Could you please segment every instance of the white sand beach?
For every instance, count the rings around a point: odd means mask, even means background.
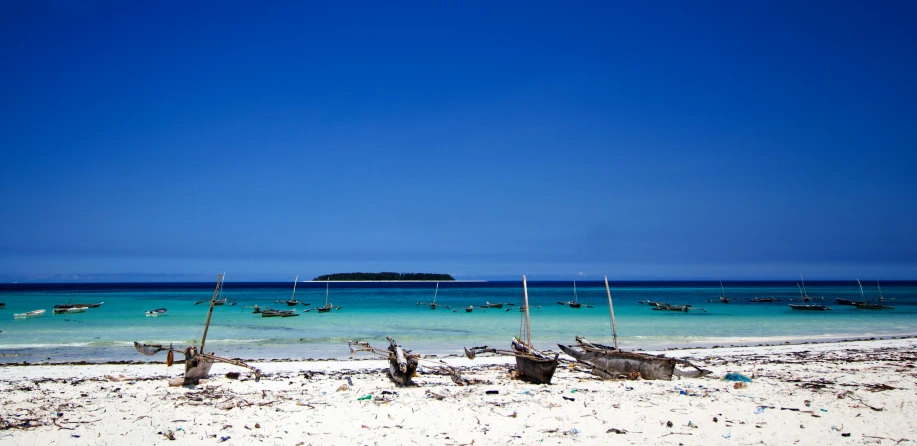
[[[265,373],[257,383],[248,370],[224,364],[214,365],[210,379],[196,386],[169,387],[168,380],[182,374],[181,364],[167,369],[164,364],[6,365],[0,368],[0,444],[120,445],[125,444],[252,444],[285,445],[336,444],[599,444],[603,443],[748,445],[755,444],[909,444],[917,440],[917,338],[833,343],[666,351],[667,356],[683,357],[715,373],[704,378],[677,378],[671,381],[602,381],[568,366],[559,368],[551,385],[534,385],[510,378],[511,358],[444,358],[448,364],[461,368],[463,377],[487,382],[460,387],[422,362],[413,387],[399,388],[386,377],[386,362],[375,360],[252,363]],[[721,379],[731,371],[753,379],[745,385]],[[226,372],[241,372],[239,380],[226,377]]]

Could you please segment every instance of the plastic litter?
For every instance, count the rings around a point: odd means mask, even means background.
[[[756,414],[760,414],[764,412],[766,407],[764,406],[759,406],[755,409],[754,413]]]
[[[489,394],[499,394],[499,391],[497,390],[488,390],[484,393]]]
[[[570,434],[575,435],[579,433],[579,430],[575,428],[571,428],[569,431]]]
[[[728,381],[734,381],[750,383],[752,380],[746,376],[738,373],[728,373],[724,376],[723,380]]]
[[[225,436],[220,438],[220,442],[225,442],[232,438],[229,436]]]
[[[563,399],[571,401],[575,401],[575,399],[571,397],[563,396]]]
[[[373,395],[369,394],[358,398],[358,401],[363,400],[371,400]]]

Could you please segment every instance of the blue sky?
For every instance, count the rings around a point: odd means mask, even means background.
[[[0,281],[98,280],[209,280],[220,270],[239,280],[278,280],[347,271],[447,272],[468,279],[608,277],[615,279],[806,278],[917,279],[917,57],[917,7],[914,2],[601,2],[341,3],[13,1],[0,3]]]

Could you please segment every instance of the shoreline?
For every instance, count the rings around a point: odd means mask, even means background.
[[[664,350],[667,356],[686,358],[714,374],[700,378],[675,378],[671,381],[616,380],[604,381],[566,366],[559,367],[550,385],[533,385],[512,378],[508,372],[515,362],[509,357],[441,358],[477,384],[458,386],[429,363],[422,363],[411,387],[398,387],[386,377],[387,361],[373,358],[351,360],[273,361],[250,364],[263,370],[261,381],[255,381],[248,370],[225,364],[215,364],[210,377],[196,386],[168,387],[169,378],[181,375],[183,367],[165,368],[163,363],[5,366],[0,367],[0,402],[6,411],[0,426],[0,437],[14,444],[100,444],[149,443],[173,440],[178,444],[197,444],[201,442],[258,443],[273,445],[408,443],[439,444],[591,444],[621,441],[632,444],[818,444],[888,444],[917,439],[917,420],[909,415],[916,409],[917,338],[765,346]],[[727,373],[738,373],[749,379],[748,383],[723,380]],[[241,372],[239,379],[232,379],[226,372]]]
[[[898,335],[835,336],[825,337],[778,337],[776,341],[772,338],[727,345],[721,341],[707,341],[694,345],[686,345],[661,348],[628,348],[627,344],[622,346],[622,350],[654,354],[669,354],[680,351],[706,350],[807,345],[813,345],[899,339],[917,339],[917,334],[910,334]],[[35,362],[23,361],[12,361],[12,359],[24,357],[24,353],[14,353],[20,349],[32,355],[44,356],[60,349],[93,351],[101,348],[80,346],[54,346],[56,347],[6,348],[0,349],[0,366],[68,365],[109,364],[117,365],[126,364],[163,364],[165,361],[153,361],[137,359],[127,359],[132,357],[143,358],[130,346],[109,346],[105,349],[125,349],[117,356],[125,358],[98,361],[76,360],[43,360]],[[297,357],[293,356],[279,357],[247,357],[226,353],[223,348],[222,356],[230,356],[242,361],[255,363],[282,362],[361,361],[349,355],[324,357],[310,356]],[[443,358],[462,357],[462,353],[452,352],[423,354],[423,350],[434,350],[421,343],[415,343],[405,346],[413,351],[421,353],[424,358]],[[336,351],[347,349],[336,344],[323,343],[312,345],[318,347],[333,347]],[[556,342],[547,342],[543,344],[535,344],[553,348],[545,348],[546,351],[557,351]],[[303,344],[290,344],[274,350],[288,350],[291,346],[300,348]],[[226,346],[217,341],[211,340],[209,346],[217,345],[217,351]],[[608,343],[612,341],[604,339],[594,339],[595,342]],[[313,351],[327,351],[327,348],[317,348]]]

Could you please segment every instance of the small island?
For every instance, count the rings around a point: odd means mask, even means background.
[[[313,281],[452,281],[456,280],[448,274],[418,273],[406,273],[386,272],[372,273],[354,272],[352,273],[339,273],[319,276],[313,279]]]

